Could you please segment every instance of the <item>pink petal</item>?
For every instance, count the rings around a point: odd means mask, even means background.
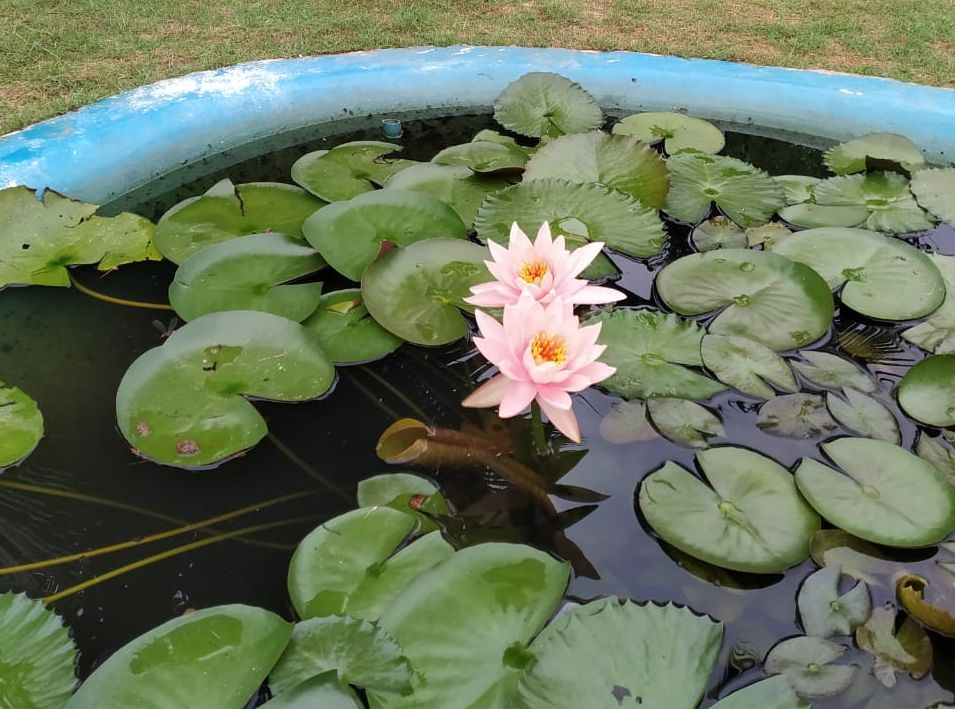
[[[569,276],[575,277],[579,274],[598,256],[602,249],[603,245],[601,242],[591,242],[577,248],[573,251],[567,265]]]
[[[530,382],[509,381],[501,399],[499,410],[499,416],[502,418],[510,418],[520,413],[526,409],[534,398],[536,394],[536,388]]]
[[[487,338],[503,341],[507,340],[504,326],[494,318],[482,310],[475,310],[475,318],[482,335]]]
[[[488,248],[494,261],[500,264],[507,264],[510,260],[510,255],[507,249],[493,239],[488,239],[487,244]]]
[[[539,402],[544,402],[557,409],[566,410],[571,408],[572,402],[570,395],[560,386],[549,385],[537,387],[537,398]]]
[[[545,221],[540,226],[535,239],[534,246],[535,251],[543,252],[551,246],[552,242],[551,229],[550,231],[549,223]]]
[[[472,408],[482,408],[495,406],[499,404],[509,384],[508,379],[504,376],[500,373],[480,386],[462,401],[462,406]]]
[[[572,301],[576,304],[601,304],[613,302],[625,299],[627,296],[621,291],[611,288],[588,285],[575,292],[572,297]]]
[[[579,443],[581,439],[578,423],[572,407],[565,410],[554,407],[545,401],[538,399],[540,406],[552,424],[568,438],[574,442]]]
[[[513,256],[518,251],[533,251],[533,246],[527,236],[520,228],[516,222],[513,222],[510,230],[510,237],[509,250]]]

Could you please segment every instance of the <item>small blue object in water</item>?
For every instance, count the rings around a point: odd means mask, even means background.
[[[382,119],[383,130],[386,138],[389,139],[399,139],[403,134],[401,121],[393,118]]]

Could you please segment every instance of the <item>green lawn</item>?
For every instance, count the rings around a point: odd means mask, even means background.
[[[0,48],[0,134],[108,95],[155,80],[253,59],[306,55],[385,47],[467,43],[631,50],[873,74],[938,85],[955,85],[955,0],[752,0],[391,0],[0,0],[0,20],[6,32]]]

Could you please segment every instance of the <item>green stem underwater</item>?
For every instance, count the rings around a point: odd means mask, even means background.
[[[531,404],[531,409],[532,429],[535,448],[538,454],[542,456],[547,454],[546,435],[544,430],[541,410],[539,405],[535,399]]]

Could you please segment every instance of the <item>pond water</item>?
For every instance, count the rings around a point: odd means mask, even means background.
[[[160,345],[173,313],[125,307],[89,297],[75,289],[26,288],[6,290],[0,300],[0,373],[36,399],[46,419],[46,439],[24,463],[0,475],[0,567],[9,567],[131,540],[144,540],[112,553],[39,569],[0,574],[0,590],[24,591],[35,598],[63,594],[53,607],[64,616],[79,646],[82,677],[125,642],[187,609],[236,602],[259,605],[291,617],[285,582],[290,554],[299,540],[322,521],[353,508],[356,482],[389,469],[374,454],[380,433],[398,417],[411,416],[446,427],[502,425],[493,417],[458,405],[487,366],[468,342],[433,350],[406,345],[380,362],[339,369],[334,392],[321,400],[299,405],[259,403],[271,434],[245,455],[207,472],[186,472],[137,459],[116,428],[115,392],[126,369],[145,350]],[[496,539],[521,540],[549,550],[578,548],[569,596],[578,600],[604,595],[686,604],[727,624],[719,671],[714,674],[708,697],[754,680],[765,653],[782,638],[799,634],[795,598],[800,583],[815,567],[811,559],[781,575],[751,575],[715,570],[664,548],[641,519],[633,496],[639,480],[669,459],[693,470],[695,452],[661,437],[622,446],[606,442],[597,429],[617,398],[591,388],[577,405],[584,444],[567,447],[565,483],[608,496],[592,506],[556,499],[559,516],[546,518],[530,500],[487,471],[458,469],[431,471],[460,515],[446,533],[460,544]],[[226,175],[236,183],[260,180],[288,181],[290,163],[306,152],[350,140],[381,140],[379,127],[326,136],[227,166],[223,157],[187,169],[118,200],[106,209],[135,211],[154,220],[179,199],[200,193]],[[853,358],[860,339],[879,345],[878,361],[854,358],[885,386],[875,395],[900,421],[904,447],[912,447],[917,430],[888,393],[922,352],[897,336],[905,325],[878,325],[850,313],[836,314],[832,340],[819,347]],[[860,673],[849,693],[812,703],[819,707],[925,707],[954,697],[953,643],[933,634],[934,672],[918,683],[902,673],[894,690],[886,690],[869,673]],[[757,401],[729,391],[714,398],[727,434],[717,442],[748,446],[791,468],[803,456],[821,459],[817,439],[797,440],[769,435],[755,427]],[[819,151],[770,139],[729,132],[724,152],[777,174],[825,175]],[[90,267],[73,271],[80,284],[115,297],[162,303],[175,268],[170,264],[137,264],[104,277]],[[658,304],[652,284],[657,269],[689,251],[689,228],[667,221],[668,246],[649,262],[613,255],[622,275],[615,285],[628,293],[627,305]],[[494,123],[488,114],[405,122],[404,157],[422,160]],[[943,225],[915,242],[926,250],[955,255],[955,230]],[[245,512],[203,529],[153,541],[143,538],[186,524],[247,508]],[[931,564],[932,549],[894,555],[899,567],[917,573]],[[871,587],[874,606],[895,598],[889,582]],[[864,652],[850,660],[871,666]],[[96,579],[97,583],[74,593],[75,586]]]

